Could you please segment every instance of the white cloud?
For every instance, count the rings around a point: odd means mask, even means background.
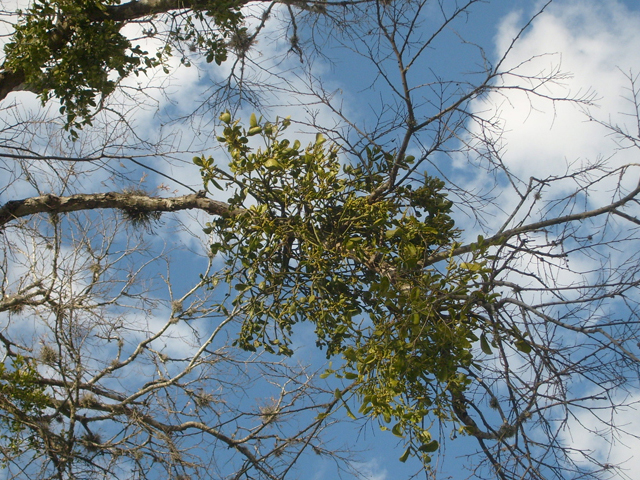
[[[619,151],[615,136],[597,122],[588,120],[583,109],[570,102],[553,101],[548,98],[567,98],[582,99],[594,97],[597,105],[588,110],[599,120],[633,129],[635,119],[627,114],[635,112],[630,100],[630,83],[626,75],[640,72],[640,50],[628,46],[640,44],[640,13],[631,11],[621,3],[614,1],[575,0],[555,3],[541,16],[514,46],[503,66],[514,74],[503,77],[503,84],[530,88],[536,84],[535,93],[510,90],[491,94],[473,104],[472,109],[487,118],[499,117],[503,159],[510,172],[526,183],[530,177],[542,178],[565,175],[590,163],[605,159],[608,169],[634,162],[636,151]],[[498,52],[504,52],[521,28],[525,14],[513,13],[502,21],[495,40]],[[617,180],[617,176],[602,184],[601,188],[591,196],[591,207],[602,205],[611,199],[611,187]],[[575,190],[574,180],[566,180],[545,191],[555,196]],[[546,83],[532,81],[526,77],[551,75],[557,69],[571,74],[561,76],[557,81]],[[517,199],[514,192],[504,190],[501,194],[501,206],[513,204]],[[473,179],[473,187],[486,189],[493,185],[492,179],[485,177]],[[506,218],[496,210],[496,224]],[[472,133],[479,134],[477,127]]]
[[[504,78],[505,84],[530,87],[533,83],[524,78],[529,75],[549,74],[557,67],[572,74],[559,81],[539,86],[536,91],[540,96],[510,90],[492,94],[474,103],[473,110],[489,118],[499,117],[502,130],[502,159],[509,171],[525,183],[532,177],[541,179],[570,173],[591,162],[602,161],[603,168],[614,169],[627,164],[637,163],[638,150],[620,150],[617,138],[596,121],[590,121],[583,110],[568,102],[555,102],[541,97],[587,98],[594,91],[597,105],[589,109],[590,114],[599,120],[638,132],[635,118],[626,114],[636,112],[630,100],[630,84],[628,76],[640,73],[640,50],[634,47],[640,44],[640,12],[630,10],[620,1],[568,0],[552,4],[515,45],[503,67],[509,68],[522,77],[508,76]],[[562,436],[566,444],[574,448],[589,450],[600,463],[621,464],[630,479],[640,468],[640,459],[633,454],[640,450],[640,442],[634,435],[640,428],[637,411],[631,408],[579,410]],[[572,272],[590,272],[584,277],[559,268],[553,273],[561,284],[570,285],[587,278],[592,280],[599,274],[600,257],[571,259]],[[621,176],[614,175],[599,183],[577,206],[577,210],[596,208],[607,204],[617,195],[614,188]],[[527,14],[513,13],[502,21],[495,40],[497,52],[504,52],[518,32]],[[489,210],[495,217],[487,217],[494,228],[504,222],[519,198],[511,188],[499,191],[499,203]],[[550,198],[559,198],[578,189],[579,183],[568,177],[545,188],[540,206]],[[470,179],[468,187],[487,190],[494,186],[494,179],[486,176]],[[624,256],[628,257],[632,252],[616,252],[610,249],[612,267]],[[637,169],[628,172],[627,187],[637,184]],[[640,399],[638,395],[620,399],[626,405],[636,404]],[[542,207],[535,206],[532,211],[533,220],[544,213]],[[625,226],[610,224],[611,230],[625,233]],[[614,434],[608,427],[613,424],[622,430]],[[526,269],[534,272],[538,266],[533,262]],[[593,311],[595,318],[603,312]]]
[[[634,478],[634,472],[640,471],[640,458],[636,454],[640,449],[640,439],[638,435],[640,428],[640,419],[637,408],[640,403],[640,394],[612,400],[613,404],[631,405],[626,407],[620,407],[612,411],[608,409],[602,409],[602,402],[594,402],[578,412],[569,420],[568,427],[562,431],[561,435],[565,443],[575,450],[572,456],[573,461],[584,464],[585,460],[580,451],[592,456],[602,465],[619,465],[621,470],[622,478]]]
[[[379,460],[375,459],[364,462],[357,462],[351,464],[354,469],[357,480],[386,480],[389,478],[387,470],[382,466],[380,464]]]

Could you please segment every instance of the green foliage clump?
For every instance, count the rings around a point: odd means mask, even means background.
[[[18,455],[38,448],[42,438],[34,432],[34,428],[43,417],[44,411],[50,404],[50,399],[40,381],[40,376],[32,362],[20,356],[12,357],[10,367],[5,363],[0,364],[0,409],[2,413],[0,420],[5,426],[7,434],[2,434],[0,438],[5,444],[5,448],[13,454]]]
[[[236,51],[237,47],[233,40],[246,34],[247,30],[242,24],[244,17],[240,9],[242,4],[236,0],[214,0],[207,2],[203,2],[198,6],[191,9],[188,15],[182,16],[182,22],[174,27],[170,34],[169,43],[184,51],[182,45],[188,45],[188,50],[203,55],[207,63],[215,62],[218,66],[227,59],[229,50]],[[181,62],[189,67],[190,63],[187,57],[183,56]]]
[[[289,123],[289,119],[264,124],[253,114],[247,130],[227,112],[221,115],[224,129],[218,140],[225,144],[231,157],[228,173],[218,168],[211,157],[195,157],[206,186],[234,192],[229,201],[231,213],[208,224],[207,231],[219,239],[211,246],[213,254],[221,254],[226,262],[223,279],[233,287],[232,298],[233,312],[244,320],[237,344],[248,351],[259,349],[290,356],[293,328],[299,322],[311,322],[315,327],[317,347],[326,348],[327,358],[341,356],[340,369],[326,372],[355,382],[361,405],[360,412],[378,420],[381,426],[410,441],[405,457],[415,453],[427,461],[437,446],[422,423],[428,413],[451,419],[451,391],[463,391],[469,382],[461,371],[474,365],[472,350],[485,326],[474,313],[474,306],[494,298],[480,288],[489,271],[481,260],[487,249],[478,247],[471,261],[457,265],[452,258],[439,270],[430,265],[430,257],[455,249],[458,232],[450,215],[452,204],[447,198],[442,180],[425,175],[421,183],[397,187],[382,196],[374,192],[390,178],[394,157],[375,147],[367,148],[360,165],[341,164],[338,146],[328,143],[320,133],[308,147],[281,137]],[[249,137],[260,135],[266,147],[253,150],[249,145]],[[394,419],[394,426],[386,427]]]
[[[55,97],[61,102],[60,112],[66,115],[66,126],[76,136],[74,129],[91,123],[91,117],[99,107],[98,103],[113,92],[119,80],[133,74],[138,75],[151,68],[163,65],[172,52],[171,43],[191,42],[205,52],[207,61],[219,64],[227,58],[226,36],[237,29],[243,18],[236,0],[204,3],[184,16],[184,25],[176,28],[155,54],[149,54],[138,45],[134,45],[120,32],[125,22],[111,20],[108,7],[119,4],[119,0],[36,0],[27,10],[21,13],[21,20],[16,26],[12,41],[5,45],[6,60],[4,66],[7,70],[24,72],[26,86],[38,93],[43,103]],[[215,28],[199,29],[198,24],[211,19]]]

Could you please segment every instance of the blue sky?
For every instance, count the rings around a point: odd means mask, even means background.
[[[559,0],[553,2],[516,44],[505,63],[511,67],[533,57],[537,58],[518,72],[537,72],[557,67],[571,75],[544,91],[550,96],[593,97],[596,104],[587,111],[576,106],[515,93],[486,95],[469,104],[470,111],[487,118],[499,118],[502,129],[504,157],[515,177],[524,182],[531,176],[559,175],[578,163],[605,157],[613,165],[636,162],[633,151],[618,151],[619,146],[602,126],[588,121],[587,112],[598,119],[633,128],[628,101],[628,74],[640,73],[640,5],[634,1]],[[393,94],[381,79],[375,80],[376,65],[330,40],[321,55],[301,66],[297,55],[287,54],[288,45],[276,28],[257,43],[251,57],[256,64],[247,68],[263,78],[278,73],[281,86],[288,82],[290,91],[265,91],[265,103],[274,105],[263,110],[264,116],[291,116],[294,121],[291,136],[311,139],[314,132],[307,124],[314,115],[319,125],[332,127],[345,121],[317,103],[305,105],[311,97],[293,94],[290,90],[305,91],[310,74],[315,75],[333,95],[333,101],[355,125],[372,125]],[[190,113],[207,97],[212,80],[224,79],[230,64],[222,66],[201,65],[197,68],[176,68],[168,80],[162,74],[147,80],[152,86],[166,86],[169,98],[149,90],[152,102],[147,109],[134,109],[131,119],[136,134],[153,142],[163,137],[168,155],[151,156],[147,161],[177,180],[200,190],[197,168],[190,164],[192,154],[214,155],[222,163],[225,157],[215,142],[214,126],[217,122],[217,104],[181,124],[170,120]],[[524,23],[545,2],[518,0],[498,0],[474,5],[468,17],[455,22],[413,68],[411,79],[417,84],[426,84],[440,78],[461,82],[477,80],[483,52],[489,62],[496,62]],[[360,477],[344,474],[344,479],[381,480],[409,479],[420,467],[413,459],[402,465],[398,459],[404,449],[390,433],[346,419],[328,433],[328,437],[361,451],[359,458]],[[493,177],[470,169],[461,155],[437,156],[433,165],[467,191],[491,192],[498,200],[483,212],[484,225],[477,223],[466,209],[457,211],[457,220],[471,238],[504,222],[517,198],[508,188],[495,193]],[[640,458],[632,458],[640,444],[630,436],[609,444],[581,430],[580,423],[597,429],[598,421],[586,411],[575,418],[573,435],[567,434],[567,442],[591,448],[603,461],[624,462],[630,473],[640,468]],[[463,467],[464,456],[478,447],[470,438],[459,438],[446,444],[433,464],[438,480],[463,480],[472,474]],[[177,228],[161,238],[168,247],[199,249],[204,216],[197,215],[180,220],[191,233]],[[182,251],[171,268],[176,293],[188,290],[202,267],[203,259]],[[312,480],[329,480],[337,477],[332,461],[310,457],[300,471]],[[184,187],[150,173],[142,183],[152,191],[186,193]],[[322,362],[322,354],[304,345],[311,342],[311,332],[302,328],[296,360]],[[110,190],[109,175],[103,171],[87,182],[87,189]],[[615,420],[637,430],[639,425],[636,411],[623,410]],[[40,109],[32,94],[22,93],[12,96],[26,108]],[[595,205],[611,197],[607,184],[589,200]],[[10,192],[15,195],[29,193],[29,185],[16,184]],[[246,389],[243,401],[254,402],[262,394]],[[428,85],[418,91],[425,102],[433,100]],[[253,107],[242,107],[237,113],[247,120]],[[571,186],[562,183],[548,195],[559,194]],[[123,136],[126,145],[137,146],[139,139]],[[142,179],[143,172],[133,169],[130,180]],[[424,28],[432,28],[439,22],[430,22],[428,10]],[[440,433],[445,439],[452,435],[449,425]],[[430,110],[428,104],[420,111],[427,117]],[[640,394],[631,391],[630,398],[640,400]],[[392,71],[392,60],[383,65]],[[478,132],[469,124],[469,135]],[[84,146],[85,153],[96,146]],[[385,139],[392,141],[393,131]]]
[[[636,2],[598,1],[554,1],[518,42],[506,62],[511,66],[537,55],[536,60],[524,68],[534,72],[557,67],[568,74],[559,85],[549,86],[549,95],[584,97],[593,96],[596,105],[589,110],[596,118],[622,124],[630,119],[623,114],[629,111],[626,73],[640,71],[640,55],[634,46],[639,44],[640,8]],[[632,152],[616,152],[618,145],[600,126],[587,121],[584,111],[572,105],[555,103],[514,94],[479,99],[472,106],[479,112],[499,115],[504,124],[504,147],[510,168],[523,182],[532,176],[562,174],[570,165],[615,155],[610,161],[621,164],[634,161]],[[541,2],[520,1],[516,2],[497,1],[476,5],[467,20],[456,23],[426,55],[413,77],[416,83],[432,81],[435,76],[463,81],[478,78],[469,74],[478,70],[482,62],[479,47],[483,49],[489,61],[495,62]],[[374,66],[343,48],[335,47],[324,52],[333,62],[318,60],[312,68],[353,122],[370,122],[384,101],[393,97],[382,81],[373,82]],[[365,449],[362,465],[366,480],[386,480],[410,477],[419,467],[412,460],[403,465],[397,461],[402,451],[393,436],[379,432],[375,426],[359,427],[356,435],[348,422],[339,426],[339,438],[353,438],[353,444]],[[639,447],[631,437],[609,444],[585,431],[565,438],[571,444],[591,447],[599,458],[623,462],[629,473],[634,471],[633,452]],[[434,463],[439,479],[464,479],[472,474],[463,467],[465,455],[478,447],[473,440],[459,438],[448,443]],[[493,187],[493,178],[486,175],[470,175],[461,158],[443,159],[439,167],[469,189],[485,192]],[[483,211],[487,229],[501,223],[516,199],[507,189],[501,192],[494,210]],[[292,115],[294,120],[305,120],[309,112],[297,105],[299,99],[286,94],[275,101],[279,106],[271,109],[274,115]],[[289,56],[281,66],[293,83],[299,81],[296,56]],[[312,467],[317,480],[333,478],[329,465],[321,463]],[[574,423],[575,432],[581,432],[578,421],[594,428],[597,420],[584,412]],[[459,221],[470,232],[478,232],[480,227],[461,211]],[[312,109],[327,124],[332,125],[332,115],[315,105]],[[265,46],[259,42],[256,55],[267,57],[278,44]],[[635,422],[635,411],[621,412],[618,422]],[[606,185],[600,195],[591,196],[594,205],[609,198]],[[458,34],[477,45],[459,42]],[[441,434],[449,438],[451,432],[448,426]],[[557,192],[570,187],[562,185]]]
[[[640,54],[634,46],[640,44],[640,6],[635,2],[574,0],[553,2],[522,37],[508,57],[507,63],[512,66],[537,55],[536,60],[525,67],[534,72],[557,67],[568,74],[559,85],[549,86],[549,95],[576,97],[593,96],[597,104],[590,110],[596,118],[624,123],[630,106],[625,99],[628,83],[624,73],[640,71]],[[488,115],[498,114],[504,124],[504,147],[510,168],[523,182],[531,176],[560,174],[576,162],[611,157],[618,147],[604,129],[586,120],[585,112],[572,105],[555,103],[514,93],[480,99],[472,104],[473,108]],[[474,5],[468,18],[453,24],[413,72],[415,83],[432,81],[437,77],[473,82],[482,63],[481,48],[489,61],[496,62],[518,31],[543,2],[525,1],[495,1]],[[342,47],[335,45],[322,52],[332,60],[317,58],[311,70],[334,95],[334,100],[355,124],[369,124],[386,100],[393,97],[380,79],[374,83],[375,66]],[[348,421],[336,428],[334,435],[364,449],[361,466],[365,480],[386,480],[410,477],[419,467],[412,459],[403,465],[397,461],[403,450],[392,435],[378,431],[377,426],[356,427]],[[439,473],[436,478],[459,480],[472,475],[463,466],[464,456],[478,447],[473,440],[460,438],[447,444],[433,465]],[[265,115],[291,115],[294,120],[306,121],[310,111],[318,116],[320,124],[329,125],[339,121],[321,106],[302,107],[306,97],[274,93],[271,99],[277,106],[265,111]],[[630,437],[608,446],[589,434],[578,434],[566,439],[576,445],[585,445],[612,461],[624,461],[630,472],[634,469],[632,457],[637,444]],[[207,76],[198,78],[195,70],[175,73],[173,102],[166,112],[186,111],[202,97],[193,96],[194,88],[206,85]],[[469,173],[461,158],[442,159],[438,168],[471,190],[486,191],[493,187],[493,177]],[[505,188],[493,210],[483,211],[487,229],[504,221],[516,198]],[[305,88],[296,55],[285,55],[283,60],[272,64],[298,90]],[[258,42],[254,54],[260,62],[287,50],[285,42]],[[318,460],[311,465],[316,480],[335,478],[331,463]],[[473,236],[481,228],[460,211],[459,221]],[[172,169],[171,174],[193,185],[193,172]],[[633,162],[632,153],[618,152],[611,162]],[[620,423],[634,422],[634,411],[621,413]],[[225,75],[224,65],[221,72],[214,67],[204,70],[216,79]],[[595,427],[595,419],[585,414],[576,420]],[[447,426],[441,435],[448,438],[452,432]],[[247,108],[239,112],[246,119],[251,109]],[[603,188],[601,200],[607,199],[607,188]],[[310,128],[299,126],[297,131],[308,132]],[[461,43],[460,35],[469,43]],[[599,202],[596,194],[592,201]]]

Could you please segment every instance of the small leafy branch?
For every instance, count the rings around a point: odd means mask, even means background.
[[[7,434],[2,434],[0,438],[8,449],[14,454],[20,454],[30,449],[38,449],[42,438],[37,431],[37,426],[43,420],[45,409],[51,405],[50,399],[41,383],[41,377],[32,362],[19,355],[11,358],[10,367],[5,363],[0,364],[0,402],[3,414],[0,420],[5,426]]]

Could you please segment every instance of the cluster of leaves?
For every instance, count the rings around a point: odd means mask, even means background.
[[[328,145],[320,133],[307,148],[280,137],[289,124],[289,119],[264,124],[252,114],[248,131],[227,112],[220,117],[225,127],[219,141],[225,144],[231,157],[228,173],[217,167],[211,157],[195,157],[207,189],[210,185],[235,193],[229,200],[231,213],[210,223],[206,229],[219,240],[210,247],[225,258],[224,280],[234,287],[233,310],[244,318],[237,344],[247,350],[261,349],[290,356],[293,327],[300,322],[313,322],[319,348],[326,348],[327,358],[341,356],[340,368],[326,372],[356,382],[362,413],[378,420],[383,428],[394,419],[393,433],[410,440],[404,458],[415,453],[427,461],[437,446],[422,422],[427,413],[451,418],[451,391],[463,391],[469,380],[459,371],[474,364],[472,347],[479,342],[478,331],[484,328],[472,308],[494,298],[479,287],[489,271],[480,260],[486,249],[477,248],[473,261],[457,265],[452,258],[442,272],[428,266],[430,256],[454,248],[457,233],[450,215],[451,206],[440,180],[426,175],[421,184],[402,186],[383,196],[373,194],[388,179],[395,158],[377,148],[366,149],[366,160],[360,165],[341,165],[337,145]],[[260,135],[266,147],[253,150],[249,137]]]
[[[342,352],[345,340],[353,341],[361,335],[363,312],[377,317],[388,310],[375,290],[380,282],[395,291],[403,290],[420,271],[419,264],[435,250],[448,243],[454,234],[453,223],[447,214],[450,204],[437,189],[439,185],[435,179],[425,178],[425,185],[415,192],[410,188],[397,190],[392,196],[371,201],[379,173],[366,176],[361,168],[341,167],[336,146],[325,147],[325,139],[319,134],[314,143],[303,149],[300,143],[279,139],[289,120],[260,126],[254,114],[249,130],[245,130],[226,113],[222,118],[228,122],[219,140],[226,144],[231,155],[230,175],[214,167],[213,159],[197,158],[206,185],[226,181],[225,189],[236,186],[234,195],[229,202],[235,214],[217,220],[208,226],[221,240],[212,246],[213,252],[228,255],[227,282],[234,283],[237,291],[236,304],[245,304],[244,313],[251,321],[246,322],[239,342],[245,348],[265,348],[287,354],[292,325],[312,318],[316,326],[318,346],[326,347],[329,356]],[[421,208],[424,189],[432,189],[441,200],[427,213],[428,221],[422,222],[409,212]],[[367,171],[383,172],[390,159],[375,149],[369,149]],[[247,145],[249,136],[262,134],[267,147],[253,152]],[[247,199],[257,203],[247,207]]]
[[[88,123],[91,111],[96,107],[96,96],[108,96],[114,89],[117,82],[109,75],[114,70],[121,78],[157,64],[157,60],[150,59],[138,46],[134,47],[120,32],[121,25],[116,22],[99,17],[98,12],[106,10],[108,4],[93,0],[36,0],[22,16],[22,20],[16,27],[12,41],[5,45],[6,60],[5,67],[9,70],[23,70],[28,86],[40,94],[43,103],[55,96],[62,102],[61,113],[66,114],[68,125],[77,125],[77,118],[83,119],[82,123]]]
[[[189,51],[196,52],[204,57],[207,63],[215,62],[218,66],[227,59],[229,49],[234,49],[233,39],[246,34],[247,28],[241,27],[244,17],[240,9],[241,3],[236,0],[222,0],[218,1],[206,2],[206,8],[200,10],[196,9],[192,10],[190,14],[182,17],[183,21],[173,29],[169,41],[184,51],[183,45],[187,45]],[[187,56],[183,56],[181,60],[184,65],[191,66]]]
[[[34,423],[44,418],[44,411],[50,404],[50,400],[41,383],[41,378],[33,364],[22,356],[18,356],[11,359],[11,365],[0,364],[0,401],[3,414],[0,420],[6,427],[7,434],[2,434],[1,439],[5,443],[4,447],[14,454],[20,454],[30,449],[38,449],[41,437],[33,432]]]
[[[207,62],[215,61],[218,65],[227,58],[227,48],[224,38],[237,29],[243,18],[236,0],[217,2],[203,2],[187,16],[185,26],[170,33],[170,41],[159,48],[155,54],[149,54],[138,45],[134,46],[121,32],[124,23],[110,19],[109,7],[118,4],[120,0],[36,0],[26,11],[20,12],[21,19],[10,42],[5,45],[6,60],[4,66],[8,71],[22,71],[29,88],[39,94],[43,103],[54,97],[61,101],[60,111],[67,116],[67,128],[77,128],[90,123],[92,115],[98,107],[97,102],[112,93],[120,79],[133,74],[137,75],[151,68],[163,65],[172,52],[170,42],[191,42],[206,51]],[[198,29],[199,22],[211,18],[216,28]]]

